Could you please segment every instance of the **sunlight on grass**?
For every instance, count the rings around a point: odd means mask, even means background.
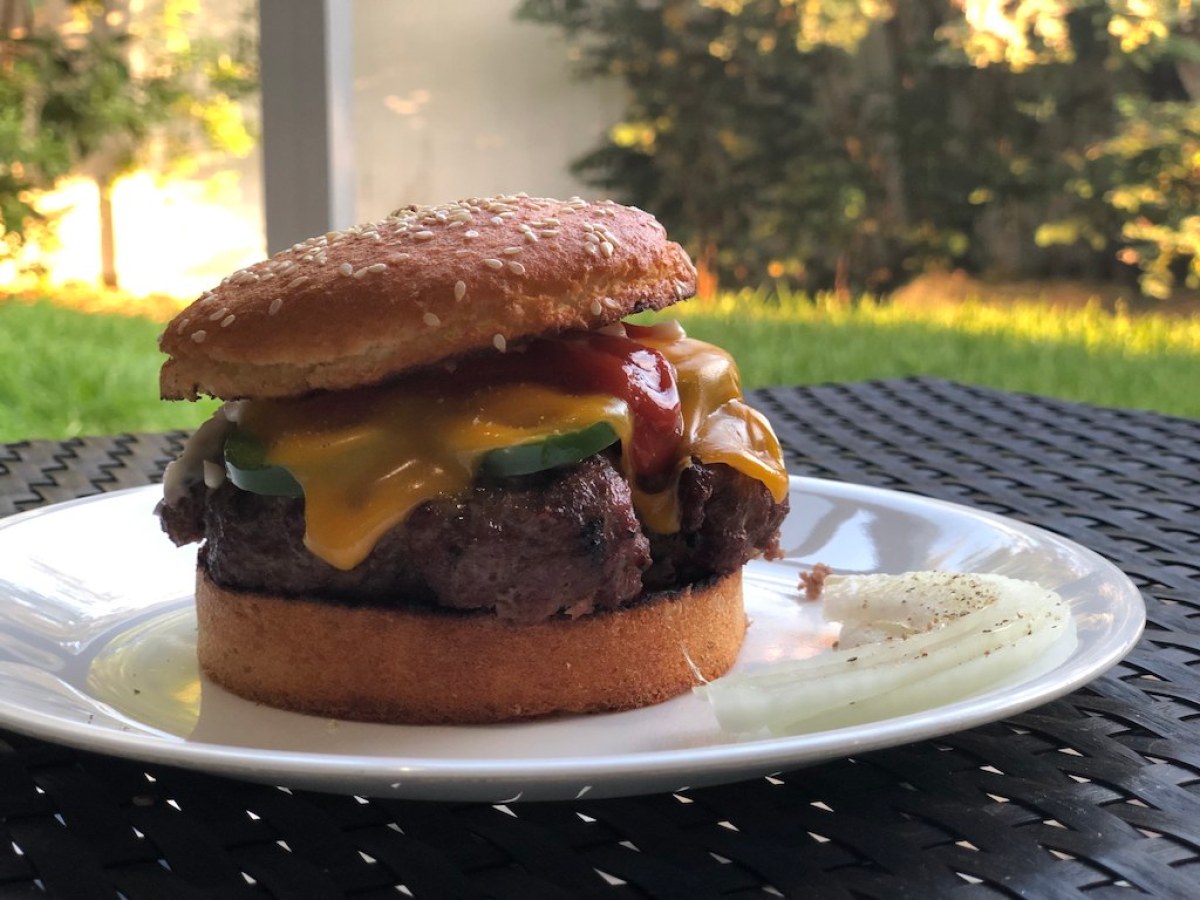
[[[706,303],[693,301],[662,313],[681,320],[691,335],[723,345],[738,359],[746,387],[924,376],[1111,406],[1147,409],[1200,418],[1200,393],[1193,389],[1200,380],[1200,320],[1154,314],[1141,316],[1107,313],[1098,307],[1062,312],[1034,302],[997,306],[975,303],[912,310],[870,299],[850,303],[827,297],[812,300],[790,295],[777,302],[759,293],[746,292]]]
[[[1112,406],[1148,409],[1200,418],[1200,319],[1151,314],[1134,316],[1091,308],[1060,312],[1036,302],[946,304],[918,311],[869,299],[850,303],[827,297],[811,301],[795,294],[776,299],[748,292],[709,302],[693,301],[675,306],[663,314],[681,320],[691,335],[720,344],[736,356],[747,387],[893,378],[919,375]],[[157,337],[179,303],[82,290],[57,293],[53,301],[0,300],[0,441],[193,427],[209,415],[216,403],[166,403],[159,400]]]
[[[14,294],[0,295],[0,304],[7,302],[39,303],[50,302],[55,306],[87,313],[110,313],[125,316],[143,317],[162,323],[168,321],[191,302],[161,294],[143,295],[115,289],[99,289],[91,285],[73,283],[65,286],[52,287],[47,284],[41,288]]]
[[[1001,306],[979,302],[938,305],[930,309],[913,310],[870,298],[849,302],[827,295],[811,300],[804,296],[786,294],[776,302],[755,291],[725,295],[712,302],[697,302],[677,308],[680,317],[748,318],[772,322],[811,323],[840,326],[905,327],[914,324],[975,335],[994,335],[1024,340],[1076,344],[1091,349],[1119,350],[1128,355],[1153,355],[1163,352],[1200,353],[1200,319],[1152,314],[1133,316],[1123,312],[1108,313],[1097,303],[1080,310],[1053,309],[1041,302],[1017,302]]]

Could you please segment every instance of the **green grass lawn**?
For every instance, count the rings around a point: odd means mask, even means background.
[[[926,375],[1113,406],[1135,407],[1200,418],[1200,321],[1151,316],[1132,319],[1089,309],[1059,314],[1035,305],[1018,305],[1001,313],[969,306],[925,314],[878,305],[810,304],[797,299],[772,306],[759,298],[725,298],[717,305],[685,304],[678,309],[690,334],[722,344],[739,360],[747,387]],[[46,303],[0,302],[0,441],[158,430],[195,425],[210,413],[214,403],[165,403],[158,400],[157,371],[161,361],[155,342],[162,325],[152,319],[65,309]]]
[[[157,374],[161,361],[156,342],[163,325],[148,318],[82,312],[42,302],[0,301],[0,441],[161,430],[195,425],[209,414],[216,404],[166,403],[159,400]]]
[[[682,306],[680,316],[690,335],[721,344],[737,358],[746,386],[852,381],[922,375],[1109,406],[1141,408],[1200,419],[1200,320],[1149,316],[1134,318],[1109,314],[1096,309],[1053,311],[1040,304],[1016,304],[1004,309],[970,304],[922,313],[869,303],[855,306],[787,301],[781,309],[753,299],[726,298],[718,306]]]

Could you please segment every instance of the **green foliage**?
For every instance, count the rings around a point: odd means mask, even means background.
[[[759,283],[766,275],[800,286],[885,289],[918,271],[952,266],[1018,278],[1054,274],[1117,278],[1141,271],[1144,291],[1161,296],[1196,258],[1196,97],[1200,61],[1192,5],[1164,0],[1041,0],[1004,4],[972,0],[903,4],[885,0],[656,0],[523,0],[517,14],[565,32],[584,76],[616,76],[630,87],[627,111],[599,146],[576,162],[574,170],[588,181],[655,211],[694,254],[702,270],[733,284]]]
[[[257,88],[254,45],[246,28],[234,26],[225,40],[190,38],[201,9],[197,0],[156,0],[135,18],[122,0],[75,0],[60,9],[61,18],[47,18],[51,11],[29,7],[23,16],[16,14],[21,0],[0,0],[7,31],[0,35],[0,236],[0,257],[18,248],[34,225],[51,226],[34,209],[31,192],[52,187],[56,180],[69,172],[89,175],[105,186],[154,149],[166,160],[184,160],[206,147],[244,154],[254,142],[238,101]]]
[[[89,33],[76,40],[69,40],[58,32],[44,30],[13,42],[20,46],[19,51],[36,70],[37,86],[25,100],[37,106],[37,131],[61,142],[61,154],[75,164],[94,157],[105,150],[111,136],[125,139],[108,151],[113,157],[106,165],[119,170],[131,164],[132,145],[144,139],[150,127],[162,119],[163,105],[157,100],[162,88],[155,78],[144,84],[133,79],[127,57],[128,35],[112,37]]]
[[[37,59],[10,46],[0,60],[0,141],[0,261],[17,250],[25,237],[45,228],[47,221],[32,204],[28,193],[40,185],[51,183],[67,171],[70,161],[66,147],[50,132],[28,127],[29,107],[27,100],[37,88],[41,74]]]
[[[1189,103],[1148,103],[1144,98],[1123,97],[1119,105],[1123,120],[1116,135],[1098,146],[1097,158],[1116,169],[1115,186],[1103,197],[1106,203],[1125,214],[1121,232],[1127,246],[1119,252],[1122,259],[1142,269],[1141,284],[1145,294],[1166,298],[1179,277],[1192,289],[1200,288],[1200,105]]]

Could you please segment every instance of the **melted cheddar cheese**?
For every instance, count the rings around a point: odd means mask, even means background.
[[[415,390],[409,382],[285,401],[247,402],[238,424],[267,448],[267,463],[286,467],[301,485],[305,495],[306,547],[337,568],[350,569],[362,562],[382,536],[426,500],[457,495],[471,485],[481,458],[489,451],[577,431],[605,420],[627,446],[634,428],[626,401],[604,394],[571,394],[547,385],[522,382],[493,385],[458,385],[449,377],[434,390]],[[663,354],[676,370],[684,424],[677,463],[666,487],[655,491],[644,490],[621,455],[638,514],[649,530],[667,534],[679,529],[676,487],[679,473],[697,459],[704,463],[724,463],[765,484],[777,502],[787,493],[787,479],[779,444],[767,420],[743,402],[736,365],[724,350],[674,333],[637,339]]]

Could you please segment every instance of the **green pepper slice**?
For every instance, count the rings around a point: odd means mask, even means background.
[[[479,472],[494,477],[509,477],[529,474],[578,462],[608,447],[618,439],[618,435],[609,423],[602,421],[583,429],[487,452],[481,459]],[[225,441],[224,458],[226,471],[233,484],[243,490],[261,495],[295,497],[303,496],[303,488],[286,468],[266,463],[266,448],[253,437],[235,428]]]
[[[266,463],[266,448],[254,438],[235,427],[227,437],[224,449],[224,459],[227,475],[234,485],[243,490],[261,495],[295,497],[303,496],[302,487],[287,469]]]
[[[582,429],[488,452],[481,460],[480,472],[495,477],[506,477],[529,474],[578,462],[608,447],[618,439],[617,433],[608,422],[602,421]]]

